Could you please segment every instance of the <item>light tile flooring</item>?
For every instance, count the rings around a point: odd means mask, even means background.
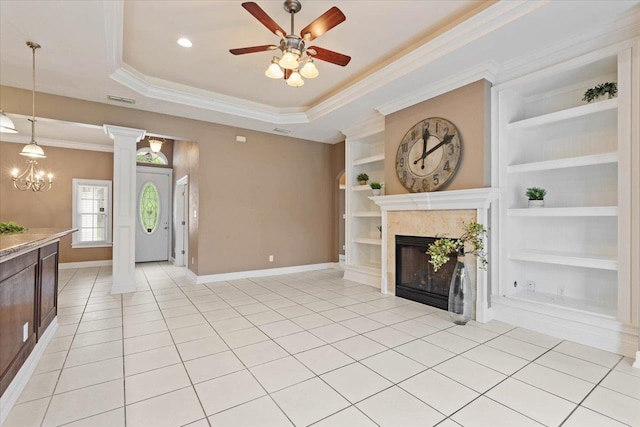
[[[190,285],[182,270],[166,264],[151,263],[137,266],[138,292],[121,296],[110,296],[110,269],[61,270],[60,275],[59,330],[3,427],[56,426],[60,425],[97,427],[226,426],[451,426],[640,426],[640,370],[633,369],[628,358],[496,322],[453,326],[445,312],[395,297],[383,296],[373,288],[342,280],[340,272],[332,270],[202,285]]]

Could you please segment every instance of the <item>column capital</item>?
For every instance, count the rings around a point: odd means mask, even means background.
[[[117,138],[122,138],[135,140],[137,142],[144,138],[147,130],[124,127],[116,126],[114,125],[104,124],[103,127],[104,130],[107,135],[114,140]]]

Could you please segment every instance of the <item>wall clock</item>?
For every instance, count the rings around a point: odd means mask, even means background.
[[[428,118],[419,122],[407,131],[401,141],[396,158],[396,169],[398,178],[407,189],[412,192],[427,192],[436,190],[449,181],[455,173],[461,160],[462,142],[458,130],[454,124],[448,120],[441,118]]]

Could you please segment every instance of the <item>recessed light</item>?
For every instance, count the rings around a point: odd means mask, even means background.
[[[185,47],[187,48],[192,47],[192,42],[187,38],[183,38],[185,37],[178,39],[177,42],[180,46]]]

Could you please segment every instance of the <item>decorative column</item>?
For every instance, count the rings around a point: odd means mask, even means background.
[[[104,125],[104,131],[114,140],[114,155],[113,160],[114,164],[113,185],[113,239],[112,294],[118,294],[136,291],[135,270],[135,238],[136,216],[136,143],[145,136],[146,131],[144,130],[108,125]]]

